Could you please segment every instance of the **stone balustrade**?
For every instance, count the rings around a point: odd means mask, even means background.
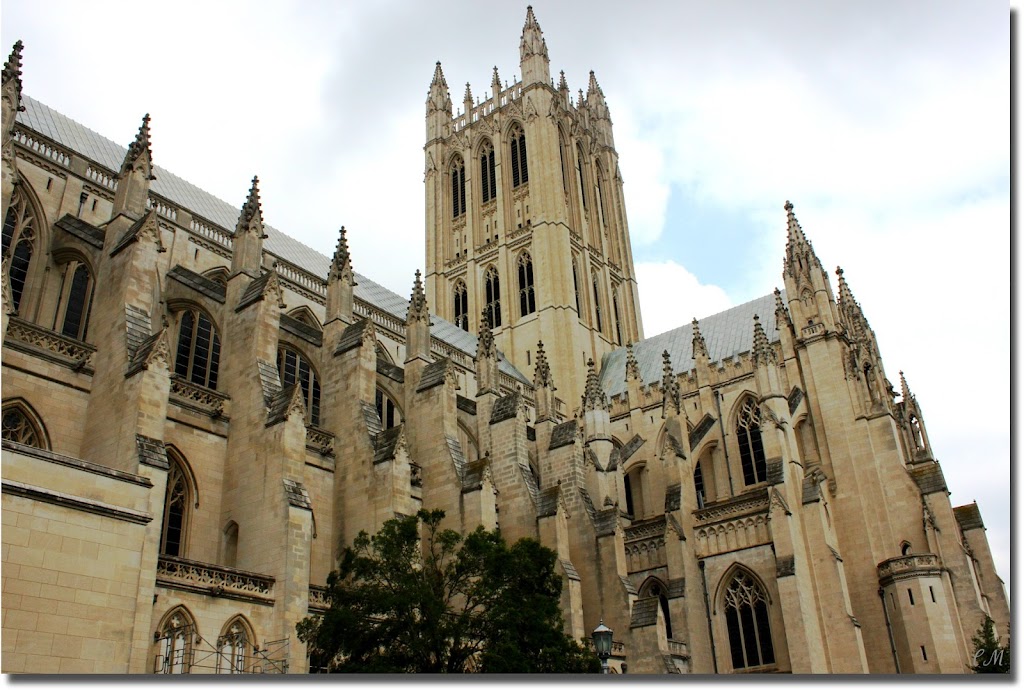
[[[207,564],[169,555],[160,555],[157,565],[157,584],[166,587],[186,590],[214,596],[234,599],[253,600],[272,604],[275,579],[269,576],[244,571],[227,567]]]
[[[901,556],[881,562],[877,568],[880,584],[887,585],[894,581],[909,578],[940,575],[943,569],[941,561],[937,555],[926,553]]]
[[[11,316],[4,345],[10,345],[21,351],[40,356],[62,365],[91,375],[93,371],[93,357],[96,351],[96,346],[64,336],[59,333],[26,321],[16,316]]]

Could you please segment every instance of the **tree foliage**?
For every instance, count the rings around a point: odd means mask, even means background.
[[[456,531],[440,529],[444,511],[421,511],[415,516],[388,520],[376,535],[361,533],[343,555],[339,568],[328,577],[329,608],[322,617],[308,617],[297,625],[298,637],[309,646],[312,664],[336,672],[383,673],[454,673],[458,672],[521,673],[600,672],[600,664],[594,653],[564,634],[560,608],[561,578],[554,570],[555,553],[534,540],[522,539],[509,547],[498,532],[480,528],[464,537]]]
[[[1008,640],[1005,646],[1000,645],[1000,641],[995,629],[994,621],[986,614],[982,623],[972,640],[975,648],[972,669],[977,673],[1010,673],[1010,645]]]

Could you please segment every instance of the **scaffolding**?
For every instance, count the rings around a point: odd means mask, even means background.
[[[262,647],[252,644],[243,637],[228,635],[219,637],[213,644],[197,633],[194,626],[188,625],[168,630],[155,639],[159,652],[155,655],[154,672],[158,674],[284,674],[288,672],[289,638],[263,642]]]

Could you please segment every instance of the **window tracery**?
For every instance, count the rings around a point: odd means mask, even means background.
[[[775,660],[770,627],[767,596],[763,588],[749,573],[742,569],[737,569],[724,593],[724,605],[733,669],[739,669],[774,664]]]
[[[525,316],[536,311],[536,304],[532,258],[529,252],[524,251],[519,256],[517,261],[520,305],[520,316]]]
[[[489,266],[485,272],[485,313],[491,328],[496,328],[501,326],[500,282],[498,271],[494,266]]]
[[[465,283],[461,280],[457,280],[454,286],[453,292],[454,320],[455,325],[468,332],[469,330],[468,305],[468,292]]]
[[[20,307],[34,254],[37,235],[35,213],[19,186],[15,186],[10,205],[4,220],[2,235],[2,261],[8,263],[8,276],[11,288],[12,308],[17,313]]]
[[[766,461],[762,442],[760,426],[761,422],[761,410],[752,397],[748,397],[744,402],[737,417],[736,434],[739,447],[742,470],[745,485],[750,485],[765,481],[767,476],[766,469]]]
[[[528,171],[526,149],[526,139],[525,134],[520,126],[516,123],[510,131],[510,147],[513,188],[518,188],[519,186],[528,182]]]
[[[175,366],[175,375],[192,383],[216,390],[219,370],[220,337],[211,319],[200,309],[191,309],[182,312],[180,317]]]
[[[286,345],[281,345],[278,349],[277,365],[283,388],[297,384],[300,386],[306,408],[306,423],[315,426],[319,426],[321,417],[321,388],[318,376],[309,361],[301,353]]]
[[[485,203],[495,198],[497,186],[495,174],[495,155],[493,145],[488,141],[482,145],[480,154],[481,184],[482,202]]]

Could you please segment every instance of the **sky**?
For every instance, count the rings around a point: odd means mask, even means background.
[[[782,288],[787,199],[836,287],[834,267],[841,266],[879,341],[887,376],[896,384],[902,369],[924,412],[925,424],[957,506],[978,500],[999,572],[1010,583],[1010,29],[1006,4],[927,1],[631,2],[534,0],[534,10],[546,38],[554,78],[562,69],[574,94],[594,70],[610,109],[623,178],[645,333],[650,336]],[[329,256],[345,224],[355,268],[404,296],[424,263],[424,105],[435,62],[440,60],[457,108],[467,83],[481,100],[489,95],[492,67],[509,83],[519,75],[519,41],[527,6],[451,0],[442,5],[404,0],[364,2],[141,2],[4,0],[0,16],[2,45],[24,40],[24,92],[127,147],[146,112],[150,113],[154,162],[240,208],[254,174],[258,175],[265,221]]]

